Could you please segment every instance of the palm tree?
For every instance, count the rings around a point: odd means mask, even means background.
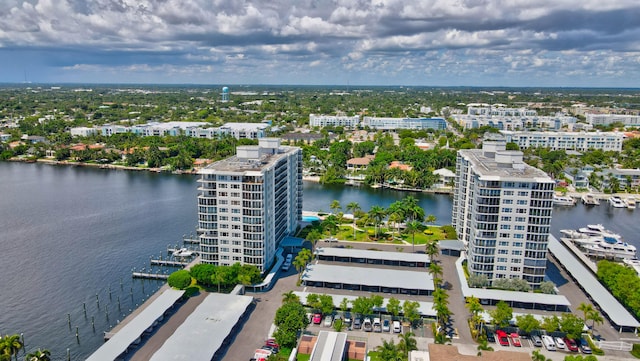
[[[435,260],[436,258],[439,254],[440,253],[438,241],[437,240],[433,240],[428,242],[427,242],[425,246],[425,253],[429,256],[432,263],[433,263],[437,262]]]
[[[436,280],[436,279],[441,280],[441,277],[438,277],[443,275],[443,267],[438,264],[433,262],[429,264],[429,270],[428,270],[432,275],[433,279]]]
[[[399,224],[403,221],[403,217],[401,213],[397,212],[396,212],[389,214],[389,222],[393,222],[396,227],[396,230],[399,234]]]
[[[485,339],[483,339],[479,344],[477,347],[479,357],[481,355],[481,351],[492,351],[494,350],[493,347],[489,346],[487,340]]]
[[[392,339],[391,341],[383,340],[382,345],[375,347],[379,354],[380,359],[384,361],[403,361],[403,357],[400,351]]]
[[[368,217],[374,222],[374,232],[376,239],[378,235],[378,231],[377,227],[382,221],[386,215],[386,213],[384,209],[380,206],[374,205],[376,206],[372,206],[368,213]]]
[[[337,200],[333,200],[330,205],[330,208],[334,214],[337,214],[337,211],[340,211],[342,207],[341,206],[340,202]]]
[[[414,336],[414,333],[408,332],[403,334],[399,334],[398,336],[400,340],[397,346],[398,350],[402,353],[403,357],[408,357],[408,354],[410,351],[417,350],[417,341]]]
[[[586,325],[588,318],[588,317],[591,313],[595,311],[595,310],[591,304],[589,304],[582,302],[577,308],[577,310],[583,312],[584,317],[583,319]]]
[[[355,202],[351,202],[347,204],[346,209],[346,210],[351,212],[353,216],[353,229],[354,235],[353,239],[356,240],[356,213],[361,210],[359,203]]]
[[[596,323],[598,324],[602,324],[604,320],[600,313],[596,310],[594,309],[587,314],[587,318],[591,320],[592,320],[592,329],[594,328]]]
[[[414,253],[415,249],[415,233],[419,232],[420,227],[420,223],[418,221],[412,220],[413,221],[409,221],[406,225],[406,232],[407,232],[412,235],[412,250]]]
[[[543,354],[538,350],[534,350],[532,353],[531,357],[532,361],[547,361],[547,359],[545,355]]]
[[[412,196],[407,196],[409,197],[404,198],[402,202],[404,207],[403,207],[405,211],[405,215],[411,220],[422,220],[424,217],[424,209],[418,205],[418,202],[416,198]]]
[[[282,294],[283,298],[282,297],[282,302],[283,304],[300,302],[300,298],[291,290],[287,292]]]
[[[51,360],[50,355],[50,351],[46,349],[42,350],[39,349],[34,352],[30,353],[29,352],[26,356],[25,361],[49,361]]]
[[[437,220],[436,216],[432,214],[426,215],[425,222],[431,224],[435,224],[435,223]]]
[[[13,335],[7,335],[3,338],[0,338],[0,350],[2,350],[3,354],[8,355],[10,359],[10,357],[15,355],[17,361],[18,353],[24,346],[20,339],[20,335],[15,334]]]

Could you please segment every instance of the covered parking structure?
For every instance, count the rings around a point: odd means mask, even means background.
[[[354,267],[331,265],[317,264],[313,264],[306,267],[301,279],[306,286],[331,288],[370,292],[398,294],[425,295],[430,295],[434,290],[434,284],[432,276],[426,272],[374,268],[366,267]]]
[[[419,301],[415,301],[419,305],[417,310],[420,315],[424,317],[435,318],[437,314],[433,307],[433,302]],[[340,308],[342,300],[345,299],[352,305],[354,301],[358,298],[357,296],[345,295],[330,294],[322,293],[325,295],[332,297],[333,303],[335,308],[338,309]],[[306,303],[307,297],[313,292],[308,292],[294,291],[293,293],[298,296],[302,304],[306,306],[311,306]],[[379,308],[378,307],[374,307],[373,311],[377,313],[377,312],[388,313],[387,306],[390,298],[383,298],[383,306]],[[402,303],[408,300],[401,298],[396,298]]]
[[[637,332],[640,322],[602,285],[591,271],[571,252],[558,240],[554,237],[550,235],[548,248],[553,255],[563,266],[589,298],[599,307],[603,314],[619,332]]]
[[[88,357],[87,361],[109,361],[116,360],[129,351],[129,347],[138,343],[142,337],[144,332],[155,326],[155,324],[163,319],[166,312],[172,308],[183,295],[185,291],[181,290],[167,289],[160,294],[153,302],[146,307],[134,318],[124,326],[99,348],[93,354]]]
[[[483,305],[496,305],[499,301],[504,301],[508,303],[510,307],[515,308],[534,309],[552,311],[569,312],[571,304],[565,296],[561,295],[547,294],[527,292],[510,291],[494,289],[474,288],[469,287],[463,268],[462,263],[467,255],[464,252],[456,262],[456,267],[461,287],[462,293],[465,298],[472,297],[478,298]]]
[[[430,263],[430,257],[425,254],[366,250],[342,248],[325,248],[317,248],[314,253],[319,260],[326,261],[354,263],[393,266],[416,267],[428,267]]]
[[[254,297],[212,293],[206,297],[203,301],[187,318],[152,356],[150,361],[170,361],[179,360],[208,361],[216,359],[217,355],[232,338],[240,321],[248,311]]]

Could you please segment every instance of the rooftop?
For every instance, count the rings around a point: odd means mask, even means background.
[[[520,180],[529,179],[539,182],[554,182],[543,170],[530,166],[522,161],[522,152],[518,151],[509,151],[502,149],[491,149],[485,148],[483,149],[474,149],[460,150],[459,154],[472,164],[476,173],[485,179],[516,178]]]
[[[378,251],[357,249],[341,248],[324,248],[320,247],[315,250],[315,254],[325,256],[344,257],[368,259],[375,259],[405,262],[415,262],[430,263],[429,255],[417,253],[406,253],[400,252]]]
[[[279,139],[277,139],[277,145],[273,146],[263,146],[269,142],[275,142],[276,138],[261,138],[260,145],[254,146],[240,146],[236,148],[237,154],[228,158],[212,163],[199,171],[200,174],[208,174],[216,172],[243,172],[254,171],[259,172],[272,166],[278,161],[292,153],[298,152],[300,148],[279,145]]]
[[[179,360],[207,361],[211,360],[253,300],[253,297],[213,293],[206,297],[203,301],[154,354],[151,358],[152,361]]]
[[[433,276],[425,271],[421,272],[415,271],[395,270],[364,267],[353,267],[332,265],[316,264],[312,264],[307,267],[302,276],[302,281],[337,283],[355,285],[374,286],[414,290],[434,290]]]

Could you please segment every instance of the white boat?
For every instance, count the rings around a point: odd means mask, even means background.
[[[588,205],[598,205],[600,204],[599,200],[592,194],[588,193],[586,194],[585,194],[581,197],[583,204]]]
[[[634,210],[636,207],[636,200],[634,197],[631,197],[627,198],[623,201],[625,202],[628,209],[630,210]]]
[[[554,195],[553,198],[553,203],[554,205],[563,206],[574,206],[576,202],[575,201],[574,199],[568,196],[558,196]]]
[[[636,259],[636,246],[626,243],[620,235],[607,230],[600,224],[595,224],[575,230],[560,230],[565,235],[569,237],[564,240],[569,240],[581,248],[586,255],[602,258],[607,258],[620,260],[629,259]]]
[[[609,204],[615,208],[626,208],[627,206],[623,200],[619,197],[617,196],[613,196],[608,199]]]

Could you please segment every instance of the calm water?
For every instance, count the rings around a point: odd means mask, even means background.
[[[50,349],[55,360],[65,360],[67,347],[73,360],[83,360],[103,343],[102,332],[108,330],[157,289],[160,282],[132,280],[130,276],[132,268],[149,268],[149,257],[157,258],[169,244],[175,244],[186,234],[193,233],[196,225],[196,177],[42,165],[0,162],[0,247],[3,251],[0,263],[0,334],[24,333],[28,351],[41,347]],[[640,218],[640,210],[613,209],[604,205],[590,209],[580,205],[573,208],[555,208],[552,227],[555,235],[560,228],[577,228],[589,223],[602,223],[639,247],[636,223]],[[305,183],[304,210],[327,211],[332,200],[339,200],[344,208],[349,202],[357,202],[365,212],[373,205],[387,206],[409,194],[401,192],[352,187],[323,186],[315,183]],[[451,200],[449,196],[413,193],[427,214],[435,214],[438,224],[451,224]],[[79,342],[75,336],[76,326],[79,333]],[[68,322],[67,314],[71,315],[71,328]],[[85,318],[83,303],[88,311]],[[91,324],[93,316],[95,333]]]

